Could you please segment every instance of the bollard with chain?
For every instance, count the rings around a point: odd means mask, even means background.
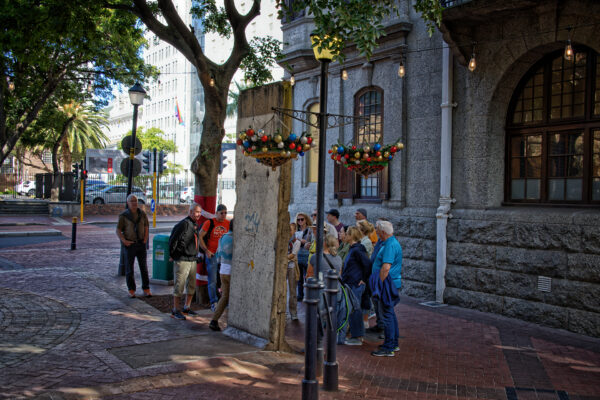
[[[319,292],[320,286],[318,282],[315,278],[308,278],[304,286],[306,288],[303,302],[306,304],[305,327],[305,376],[302,382],[302,400],[314,400],[318,399],[318,382],[316,379],[316,373],[317,361],[316,357],[317,349],[317,308],[319,300]]]
[[[326,275],[327,288],[325,290],[328,301],[330,318],[328,318],[328,325],[326,335],[327,356],[324,365],[323,384],[324,390],[331,391],[338,391],[338,364],[336,358],[337,334],[337,304],[338,282],[338,273],[331,268]]]
[[[73,217],[72,220],[72,233],[71,250],[76,250],[76,240],[77,222],[77,217]]]

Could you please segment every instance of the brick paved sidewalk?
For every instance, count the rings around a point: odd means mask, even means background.
[[[0,265],[0,398],[81,399],[94,398],[117,399],[247,399],[300,398],[304,355],[261,351],[206,329],[211,313],[205,311],[185,322],[173,320],[140,300],[127,298],[123,277],[116,275],[119,247],[112,227],[84,225],[78,233],[78,250],[70,252],[70,238],[48,243],[0,249],[0,257],[10,262]],[[410,298],[403,298],[396,310],[400,324],[400,351],[392,358],[374,358],[369,354],[382,340],[368,335],[363,346],[338,346],[340,391],[335,393],[321,392],[321,399],[499,399],[515,400],[542,399],[600,399],[600,340],[485,313],[453,307],[429,308]],[[286,330],[290,344],[297,349],[303,348],[303,326],[291,321]],[[152,286],[153,292],[168,294],[171,287]],[[68,237],[69,226],[57,227]]]

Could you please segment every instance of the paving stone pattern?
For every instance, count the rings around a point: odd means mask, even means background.
[[[8,262],[0,274],[0,398],[75,399],[247,399],[300,398],[304,356],[300,353],[272,353],[243,345],[207,328],[211,315],[210,310],[200,310],[198,316],[179,322],[140,300],[127,298],[124,277],[116,276],[119,250],[113,226],[82,225],[78,231],[77,251],[70,251],[70,226],[56,226],[67,238],[61,241],[0,249],[0,257]],[[334,393],[320,392],[320,399],[557,399],[585,400],[600,399],[600,340],[492,314],[450,306],[438,308],[423,307],[416,299],[404,296],[396,311],[400,324],[400,351],[392,358],[376,358],[369,355],[381,342],[376,335],[367,335],[363,346],[338,346],[340,391]],[[303,347],[303,325],[299,322],[289,322],[285,335],[292,348],[299,350]],[[168,295],[173,288],[152,285],[155,294]]]

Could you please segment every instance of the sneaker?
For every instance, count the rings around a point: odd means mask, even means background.
[[[151,293],[150,289],[145,289],[143,290],[146,298],[147,296],[148,298],[152,297],[152,293]]]
[[[176,310],[172,311],[171,317],[177,319],[182,320],[186,320],[186,318],[179,310]]]
[[[364,321],[363,324],[364,322],[364,327],[366,331],[369,327],[370,326],[368,321]]]
[[[376,326],[372,327],[365,330],[369,333],[378,333],[383,332],[383,328],[380,328]]]
[[[396,352],[397,352],[401,349],[400,348],[399,346],[395,346],[393,350],[391,351]],[[378,346],[378,349],[381,349],[382,347],[382,345]]]
[[[136,297],[135,292],[135,290],[129,290],[129,296],[130,298],[134,298]]]
[[[190,315],[194,316],[198,314],[190,308],[188,308],[184,307],[182,313],[186,315]]]
[[[385,339],[385,333],[384,335],[383,333],[379,335],[378,338],[381,339]]]
[[[212,303],[210,306],[212,312],[214,313],[216,310],[217,303]]]
[[[291,320],[293,321],[297,321],[298,319],[297,314],[296,316],[295,314],[291,316]]]
[[[345,345],[354,346],[359,346],[363,344],[361,339],[359,338],[349,338],[348,340],[347,338],[344,342]]]
[[[395,355],[396,354],[392,351],[385,350],[380,348],[381,349],[376,350],[372,352],[371,353],[372,356],[381,357],[394,357]]]
[[[209,324],[209,328],[214,331],[219,331],[221,330],[219,326],[218,321],[212,320],[211,321]]]

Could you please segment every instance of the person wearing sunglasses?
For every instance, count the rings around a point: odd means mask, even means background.
[[[295,220],[297,227],[296,238],[300,240],[301,246],[297,254],[298,265],[301,277],[298,277],[298,292],[297,301],[302,301],[304,293],[304,280],[308,265],[309,250],[313,239],[313,234],[311,228],[310,230],[311,222],[310,217],[305,213],[297,213]]]

